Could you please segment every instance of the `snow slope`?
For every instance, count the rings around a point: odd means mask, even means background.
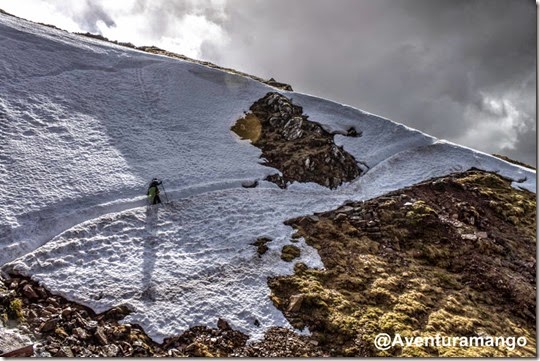
[[[266,181],[254,189],[241,188],[242,181],[260,179],[277,171],[259,164],[260,150],[232,134],[229,127],[248,110],[252,103],[274,89],[251,79],[175,59],[148,54],[45,27],[0,14],[0,190],[3,196],[0,200],[0,263],[8,270],[16,270],[43,283],[48,289],[100,311],[122,303],[134,309],[125,321],[138,323],[158,342],[193,325],[215,325],[219,316],[228,320],[232,326],[258,339],[271,326],[290,326],[268,298],[267,277],[292,272],[292,264],[280,260],[280,248],[289,242],[292,229],[282,224],[286,219],[336,207],[346,200],[368,199],[434,177],[474,167],[498,173],[515,180],[514,185],[536,192],[536,173],[477,151],[439,140],[388,120],[333,102],[294,92],[284,92],[314,120],[331,130],[344,130],[352,126],[363,133],[359,138],[336,136],[336,141],[371,169],[362,177],[333,191],[314,184],[295,184],[285,191]],[[155,175],[163,179],[172,205],[152,211],[145,208],[144,192],[148,181]],[[318,254],[301,240],[302,255],[300,260],[314,267],[322,267]],[[271,236],[270,250],[260,258],[251,244],[259,236]]]

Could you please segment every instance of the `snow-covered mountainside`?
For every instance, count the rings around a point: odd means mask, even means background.
[[[351,107],[296,92],[278,91],[302,107],[305,114],[328,130],[344,133],[352,126],[362,135],[358,137],[335,136],[335,141],[368,169],[360,177],[333,190],[314,183],[294,183],[285,190],[263,179],[277,171],[261,164],[261,151],[232,132],[231,127],[259,98],[276,89],[248,78],[177,59],[153,55],[0,15],[0,194],[0,262],[4,269],[32,277],[52,291],[100,312],[122,303],[134,311],[123,321],[139,324],[157,343],[194,325],[214,325],[219,317],[228,320],[231,326],[257,339],[271,326],[291,326],[269,298],[268,277],[291,274],[294,264],[281,260],[281,250],[291,237],[293,229],[283,223],[287,219],[332,209],[348,201],[366,200],[435,177],[473,168],[496,172],[513,180],[513,186],[536,192],[536,172],[471,149],[437,139],[407,127]],[[144,195],[150,178],[162,178],[171,204],[147,211]],[[298,244],[302,252],[299,260],[311,267],[323,267],[318,253],[301,239]],[[251,243],[261,236],[273,239],[266,254],[261,258]],[[256,188],[242,188],[242,182],[259,180]]]

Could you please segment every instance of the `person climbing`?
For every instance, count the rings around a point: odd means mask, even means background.
[[[158,186],[162,184],[162,181],[158,180],[157,178],[153,178],[149,186],[147,193],[151,205],[160,204],[161,200],[159,196],[160,192]]]

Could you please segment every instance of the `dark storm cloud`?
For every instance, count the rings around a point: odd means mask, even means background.
[[[504,151],[529,162],[535,161],[535,143],[531,135],[535,130],[535,106],[536,4],[528,0],[486,0],[468,1],[416,0],[336,0],[258,1],[230,0],[227,7],[228,21],[223,24],[232,41],[225,48],[205,47],[203,54],[212,60],[253,73],[292,83],[296,89],[340,101],[409,125],[437,136],[490,152]],[[493,128],[493,136],[471,137],[471,129],[488,125]],[[514,125],[509,126],[507,104],[513,104],[519,112],[512,115]],[[516,140],[512,146],[502,145],[501,136]]]
[[[128,16],[137,21],[144,34],[133,33],[133,39],[120,39],[136,43],[140,38],[166,48],[172,38],[188,44],[191,39],[202,38],[194,46],[203,59],[256,75],[291,83],[296,90],[324,97],[381,115],[439,137],[491,153],[504,153],[529,163],[536,163],[536,3],[531,0],[209,0],[134,0],[119,7],[106,0],[86,0],[81,10],[80,2],[46,0],[81,25],[85,31],[99,32],[99,21],[129,38],[133,29],[118,29]],[[189,27],[180,25],[187,15],[198,15],[220,31],[208,32],[204,29],[189,33]]]

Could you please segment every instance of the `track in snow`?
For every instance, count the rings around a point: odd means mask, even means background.
[[[6,246],[0,256],[0,264],[4,264],[33,251],[67,230],[77,225],[100,217],[107,214],[121,212],[147,205],[146,196],[134,196],[106,201],[104,197],[68,202],[59,205],[55,204],[43,210],[28,213],[18,218],[19,224],[17,228],[6,230],[3,237],[24,240],[27,242]],[[229,189],[241,186],[242,180],[227,180],[220,182],[214,182],[190,187],[167,190],[167,195],[172,199],[179,199],[212,191]],[[134,194],[133,190],[127,194]]]

